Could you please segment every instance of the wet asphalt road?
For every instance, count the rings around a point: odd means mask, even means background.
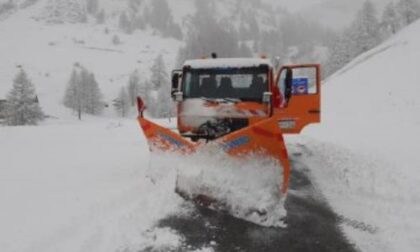
[[[286,218],[287,228],[265,228],[230,216],[197,206],[192,216],[170,216],[160,221],[158,227],[169,227],[185,237],[185,246],[175,250],[182,251],[198,249],[205,247],[210,247],[217,251],[254,251],[321,252],[349,252],[356,251],[355,247],[346,239],[339,227],[340,219],[333,211],[326,201],[319,190],[311,183],[308,169],[299,160],[299,153],[294,153],[292,160],[292,171],[289,194],[285,205],[288,214]]]

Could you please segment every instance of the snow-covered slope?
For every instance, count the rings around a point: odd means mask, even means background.
[[[306,130],[305,134],[323,142],[322,144],[309,141],[307,144],[312,153],[308,159],[314,167],[313,171],[321,187],[333,206],[344,216],[353,220],[357,220],[366,225],[371,225],[371,233],[344,226],[350,238],[356,240],[362,251],[417,251],[420,244],[418,213],[420,213],[420,157],[418,153],[420,142],[418,131],[420,127],[420,87],[419,83],[420,39],[420,21],[408,27],[391,39],[378,47],[362,55],[326,81],[324,85],[322,110],[323,116],[322,124]]]
[[[78,62],[94,73],[105,96],[106,101],[110,102],[116,95],[121,86],[126,85],[129,74],[137,68],[144,79],[149,78],[151,64],[158,54],[163,54],[168,70],[173,67],[177,50],[181,42],[174,39],[166,39],[158,37],[147,31],[138,31],[131,35],[127,35],[105,25],[99,25],[92,23],[70,24],[47,24],[42,21],[34,21],[33,17],[44,12],[48,0],[39,0],[37,3],[26,9],[22,9],[0,22],[0,52],[1,56],[0,65],[0,99],[4,98],[12,85],[12,81],[17,71],[16,66],[23,66],[36,87],[42,107],[47,114],[58,117],[69,115],[60,104],[74,64]],[[121,45],[113,45],[112,40],[114,35],[118,35],[121,41]]]
[[[122,12],[129,12],[129,0],[99,0],[99,9],[104,10],[106,17],[104,24],[98,24],[93,16],[86,13],[86,1],[76,0],[12,0],[11,8],[0,14],[0,99],[4,99],[12,85],[12,81],[17,71],[16,67],[23,67],[35,85],[42,107],[47,114],[56,117],[68,117],[70,113],[60,104],[74,63],[79,63],[94,73],[108,104],[116,97],[121,86],[126,85],[129,74],[137,69],[144,80],[149,78],[151,64],[158,54],[163,54],[168,71],[174,67],[178,49],[183,43],[178,40],[159,36],[159,32],[149,27],[144,30],[136,30],[131,34],[126,34],[118,28],[118,21]],[[194,0],[189,0],[168,1],[175,20],[185,31],[188,27],[188,18],[195,13]],[[239,25],[240,13],[236,1],[229,0],[215,1],[216,7],[215,18],[220,19],[229,18],[234,25]],[[262,8],[255,10],[262,27],[270,27],[271,20],[268,16],[273,14],[269,8]],[[141,8],[150,7],[152,1],[144,0],[138,12],[139,16],[142,12]],[[247,2],[240,5],[244,12],[252,8],[251,2]],[[122,41],[118,46],[112,43],[115,34]],[[1,4],[9,3],[9,1],[2,1]]]
[[[308,1],[303,0],[299,1],[293,1],[297,3],[301,2],[300,7],[295,12],[309,19],[319,22],[327,27],[338,29],[344,28],[350,24],[354,18],[355,14],[361,7],[364,1],[365,0],[354,0],[350,1],[346,0],[316,0],[309,2],[312,4],[308,4]],[[370,0],[375,6],[379,17],[385,5],[392,0]]]

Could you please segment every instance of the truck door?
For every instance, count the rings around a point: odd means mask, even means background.
[[[306,64],[304,65],[293,65],[283,66],[278,73],[275,82],[284,98],[282,103],[275,109],[275,116],[278,117],[278,122],[283,133],[290,134],[297,134],[301,132],[304,127],[310,124],[320,122],[320,107],[321,85],[321,80],[320,65],[316,64]],[[292,80],[287,86],[287,80],[290,76],[286,77],[288,69],[292,71]],[[285,97],[289,88],[290,97],[287,101]]]

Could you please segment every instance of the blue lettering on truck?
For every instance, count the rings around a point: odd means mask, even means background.
[[[160,132],[158,132],[158,134],[160,137],[174,145],[175,145],[179,148],[180,148],[185,145],[183,143],[168,135]]]
[[[237,138],[231,141],[223,143],[222,146],[223,150],[227,152],[233,149],[237,148],[250,142],[250,138],[247,136],[244,136]]]

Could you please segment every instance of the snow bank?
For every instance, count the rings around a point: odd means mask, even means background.
[[[156,228],[157,221],[171,214],[183,214],[185,210],[180,205],[184,202],[174,191],[176,173],[168,169],[162,171],[166,174],[158,181],[152,181],[148,176],[149,170],[149,154],[146,143],[135,120],[116,121],[85,119],[87,122],[48,122],[44,125],[36,127],[0,127],[0,154],[1,158],[0,173],[0,251],[41,251],[48,252],[87,251],[91,252],[140,251],[150,247],[164,251],[180,247],[184,238],[172,230]]]
[[[286,211],[284,207],[284,198],[281,197],[280,190],[282,179],[282,170],[274,160],[268,159],[263,159],[257,156],[247,156],[240,159],[235,159],[228,157],[218,149],[216,148],[208,153],[199,153],[186,157],[159,154],[153,166],[157,171],[164,167],[168,166],[177,170],[177,188],[189,198],[193,198],[199,195],[204,195],[217,200],[219,204],[223,205],[223,209],[228,211],[231,215],[263,226],[272,227],[284,227],[283,219],[286,215]]]
[[[404,30],[391,40],[359,57],[325,83],[323,93],[322,124],[308,128],[304,134],[325,144],[308,143],[308,147],[313,153],[313,158],[308,161],[321,187],[334,208],[347,217],[374,225],[378,231],[370,235],[363,231],[345,226],[345,230],[349,237],[357,242],[362,251],[417,251],[420,244],[420,222],[417,217],[420,210],[420,171],[420,156],[416,153],[420,146],[420,138],[418,134],[420,123],[420,92],[418,64],[420,57],[420,21]]]

